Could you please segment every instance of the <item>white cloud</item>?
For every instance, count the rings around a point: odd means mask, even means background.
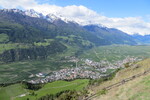
[[[0,6],[4,8],[10,8],[23,7],[23,8],[28,7],[39,5],[34,1],[36,0],[0,0]]]
[[[0,6],[3,8],[18,8],[29,9],[33,9],[38,12],[42,13],[45,15],[50,13],[57,14],[61,15],[65,17],[83,24],[87,24],[91,23],[96,24],[102,24],[108,27],[115,28],[119,29],[130,34],[138,33],[142,35],[149,34],[150,34],[150,22],[148,22],[144,21],[144,18],[140,17],[135,17],[117,18],[111,18],[104,16],[101,15],[96,12],[85,7],[81,5],[79,6],[74,5],[63,7],[58,6],[54,5],[50,5],[46,3],[42,4],[38,4],[35,0],[0,0]]]

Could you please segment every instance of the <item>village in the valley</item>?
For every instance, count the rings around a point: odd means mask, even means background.
[[[80,64],[80,67],[77,63],[79,61],[80,60],[74,57],[72,57],[67,61],[74,62],[76,63],[76,65],[76,67],[71,68],[59,69],[61,70],[50,72],[52,73],[48,75],[42,72],[40,73],[35,74],[35,75],[33,74],[29,76],[30,78],[35,77],[37,78],[29,81],[27,82],[34,84],[43,83],[52,82],[58,80],[65,80],[82,79],[98,79],[102,77],[106,76],[112,73],[117,69],[120,68],[124,68],[124,65],[127,63],[132,64],[134,62],[142,60],[143,59],[140,59],[136,57],[131,57],[127,56],[124,60],[115,62],[116,63],[111,63],[107,61],[105,61],[103,60],[99,62],[95,62],[91,60],[87,59],[83,60],[84,59],[80,59],[84,62],[84,64]]]

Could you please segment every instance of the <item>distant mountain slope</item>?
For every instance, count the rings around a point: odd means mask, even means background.
[[[136,43],[132,37],[126,33],[123,32],[119,30],[113,28],[109,28],[96,25],[87,25],[83,27],[97,36],[105,40],[110,42],[110,44],[129,44],[133,45],[136,44]]]
[[[150,64],[150,59],[146,59],[146,60],[138,62],[136,65],[132,65],[131,67],[124,69],[120,71],[116,74],[115,78],[109,81],[102,83],[97,87],[93,88],[94,91],[99,91],[104,87],[105,87],[109,86],[118,82],[119,82],[123,83],[119,86],[114,87],[106,92],[106,94],[100,95],[95,98],[91,99],[94,100],[149,100],[150,98],[149,92],[150,90],[150,81],[149,83],[150,77],[150,70],[148,65]],[[126,80],[124,79],[129,79],[129,81],[125,82],[121,80]],[[145,71],[148,71],[146,74]],[[130,80],[129,78],[130,76]]]
[[[55,32],[56,26],[46,20],[44,20],[40,18],[27,16],[28,15],[24,15],[21,13],[12,11],[8,11],[0,10],[0,17],[1,15],[0,20],[0,33],[4,33],[8,35],[10,40],[10,41],[15,42],[23,42],[23,43],[27,42],[29,43],[37,41],[41,41],[46,38],[51,38],[55,35],[56,31]],[[19,11],[21,12],[20,9]]]
[[[142,44],[150,44],[150,35],[144,35],[144,36],[137,34],[135,34],[131,36],[139,43]]]

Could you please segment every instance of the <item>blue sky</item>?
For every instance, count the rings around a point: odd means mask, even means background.
[[[36,0],[40,3],[47,3],[56,5],[60,6],[77,5],[82,5],[88,7],[88,8],[93,10],[99,13],[105,15],[103,16],[114,17],[132,17],[141,16],[145,16],[149,15],[150,5],[150,0]]]

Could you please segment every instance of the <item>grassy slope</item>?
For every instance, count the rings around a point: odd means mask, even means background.
[[[37,96],[34,96],[28,95],[24,97],[16,97],[22,94],[29,93],[29,90],[24,89],[21,84],[9,85],[11,86],[4,87],[0,87],[0,100],[27,100],[25,99],[30,98],[30,100],[35,100],[35,99],[48,94],[55,94],[61,91],[68,90],[77,90],[77,91],[81,90],[85,87],[86,87],[89,81],[88,79],[77,79],[79,80],[69,81],[71,82],[63,81],[57,81],[50,83],[49,83],[45,85],[44,86],[43,88],[37,91],[34,91]]]
[[[121,86],[113,88],[114,89],[109,90],[107,94],[106,95],[102,95],[95,98],[92,100],[150,100],[150,94],[149,96],[150,88],[150,73],[144,76],[139,77],[133,80],[128,82]],[[130,68],[125,69],[117,73],[116,77],[112,80],[107,82],[102,83],[100,86],[94,88],[93,90],[98,92],[98,91],[104,87],[108,86],[114,83],[118,82],[123,79],[134,75],[140,73],[144,72],[144,70],[148,69],[150,64],[150,59],[149,59],[142,61],[136,64],[140,65],[140,67],[138,68],[136,68],[133,66]]]
[[[27,92],[26,91],[26,90],[22,88],[22,85],[20,84],[16,84],[14,85],[13,85],[5,87],[0,87],[0,100],[12,100],[14,97]]]
[[[88,85],[88,81],[90,80],[85,79],[83,80],[77,80],[69,82],[63,81],[57,81],[50,83],[46,84],[43,88],[37,91],[35,91],[35,94],[37,94],[37,96],[34,96],[28,95],[24,97],[20,98],[16,98],[16,100],[27,100],[25,99],[30,98],[30,100],[35,100],[36,98],[40,98],[40,97],[45,95],[48,94],[55,94],[61,91],[68,90],[77,90],[77,91],[81,90]]]
[[[16,49],[21,48],[27,48],[31,47],[31,44],[27,44],[15,43],[9,43],[5,44],[0,44],[0,54],[4,52],[6,50]]]
[[[0,34],[0,42],[5,42],[9,41],[9,39],[8,35],[4,34]]]

